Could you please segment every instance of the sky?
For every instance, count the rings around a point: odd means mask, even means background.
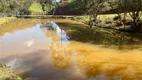
[[[60,0],[56,0],[56,2],[60,2]]]

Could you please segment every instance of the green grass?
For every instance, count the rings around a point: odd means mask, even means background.
[[[115,14],[106,14],[104,15],[98,15],[98,19],[103,20],[101,21],[109,20],[113,20],[114,17],[119,15]]]
[[[31,12],[43,12],[42,9],[41,5],[39,3],[35,2],[33,2],[33,3],[29,9]]]

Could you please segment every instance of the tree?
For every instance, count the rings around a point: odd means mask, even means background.
[[[56,1],[54,0],[37,0],[40,4],[42,6],[42,10],[45,11],[46,11],[45,8],[45,7],[49,7],[50,11],[53,5],[54,7],[56,3]]]
[[[126,18],[127,12],[132,20],[132,24],[133,22],[132,28],[134,31],[137,30],[138,27],[136,27],[140,24],[138,24],[140,21],[141,12],[142,6],[142,0],[108,0],[108,4],[109,3],[111,8],[113,9],[117,9],[116,13],[117,13],[120,18],[120,21],[124,26],[125,29],[125,24]],[[122,14],[123,16],[123,17],[122,19]],[[123,14],[121,13],[125,13]]]
[[[7,4],[6,0],[0,0],[0,12],[7,12],[9,8],[8,9],[9,5],[10,4]]]
[[[89,23],[88,23],[90,26],[91,28],[94,24],[95,23],[96,25],[98,14],[101,14],[99,13],[103,12],[107,10],[106,7],[105,2],[106,4],[106,0],[84,0],[84,2],[85,2],[87,6],[86,7],[86,12],[88,16],[89,14]]]
[[[15,12],[28,11],[29,7],[31,6],[32,0],[0,0],[0,12]]]
[[[134,31],[139,29],[140,25],[139,27],[141,13],[142,5],[142,0],[83,0],[86,5],[86,12],[88,16],[89,14],[89,18],[90,18],[88,22],[89,22],[88,24],[92,27],[93,25],[97,23],[97,16],[101,13],[111,9],[113,12],[118,14],[120,23],[125,26],[124,27],[125,29],[126,19],[127,12],[132,20],[132,24],[133,22],[132,28]],[[109,7],[108,5],[109,3]]]
[[[132,11],[130,12],[129,13],[129,14],[131,17],[133,21],[133,27],[132,25],[133,30],[136,30],[139,22],[140,20],[141,12],[140,14],[142,7],[142,0],[129,0],[129,4],[126,5],[130,6],[127,8]]]
[[[114,10],[115,13],[118,14],[118,18],[121,24],[123,24],[124,27],[125,29],[125,18],[126,18],[126,5],[125,5],[127,3],[126,0],[108,0],[107,2],[108,2],[109,5],[113,11]],[[122,18],[121,14],[122,12],[124,13],[124,16],[123,19]],[[123,10],[122,9],[123,9]],[[124,21],[123,20],[124,20]]]
[[[70,0],[70,4],[67,5],[71,8],[72,13],[73,12],[75,12],[79,14],[84,14],[86,10],[86,2],[88,1],[84,0]],[[81,3],[81,4],[80,5],[80,3]]]

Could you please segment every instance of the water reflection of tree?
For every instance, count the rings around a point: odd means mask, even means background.
[[[56,67],[62,69],[66,68],[70,65],[71,57],[71,51],[68,46],[69,45],[63,45],[65,44],[57,40],[56,40],[54,41],[53,42],[50,47],[51,51],[52,49],[52,54],[53,62],[55,66]]]
[[[17,19],[15,20],[14,20],[8,23],[1,25],[0,30],[0,37],[4,35],[6,33],[13,33],[17,31],[18,30],[23,30],[29,28],[33,27],[31,26],[36,26],[34,25],[39,23],[39,21],[35,19],[31,20],[32,19]]]
[[[142,35],[137,33],[133,33],[121,32],[116,30],[106,29],[101,28],[97,28],[94,30],[95,32],[89,28],[81,24],[77,24],[65,23],[60,23],[58,24],[62,26],[61,27],[65,28],[69,36],[71,36],[71,40],[73,40],[81,42],[90,43],[99,45],[103,45],[107,47],[112,46],[117,46],[119,48],[125,48],[129,47],[134,48],[135,44],[136,45],[142,44],[142,39],[141,37]],[[66,27],[67,25],[68,27],[68,28]],[[132,46],[129,46],[130,45]],[[126,46],[128,47],[125,47]]]
[[[70,64],[71,58],[71,54],[72,52],[69,46],[69,42],[67,41],[62,41],[61,39],[62,35],[57,35],[56,31],[52,30],[49,30],[49,27],[48,29],[46,25],[46,29],[49,31],[46,31],[46,35],[47,37],[52,39],[52,42],[50,46],[50,49],[52,53],[51,55],[53,59],[54,66],[57,68],[62,69],[67,68]],[[43,26],[42,27],[43,29]],[[45,29],[45,26],[44,27]]]
[[[125,80],[129,80],[140,79],[139,75],[137,75],[137,73],[141,75],[141,70],[142,70],[139,66],[141,65],[137,65],[138,61],[135,62],[134,60],[128,59],[128,61],[123,58],[131,58],[131,55],[127,54],[129,55],[115,54],[116,53],[121,53],[119,52],[120,51],[116,52],[112,50],[110,52],[105,49],[106,48],[102,49],[103,48],[96,50],[97,47],[85,45],[85,46],[83,49],[84,44],[82,43],[80,44],[73,44],[72,47],[76,49],[78,53],[76,57],[75,56],[77,64],[77,65],[82,73],[86,76],[90,78],[91,77],[95,78],[96,76],[106,74],[104,75],[109,76],[110,80],[115,80],[119,79],[116,77],[119,77]],[[80,33],[80,30],[76,31],[78,30],[72,29],[74,30],[69,30],[72,32],[69,32],[72,37],[71,38],[72,40],[81,41],[81,42],[94,41],[93,44],[105,44],[106,46],[115,45],[121,46],[126,45],[133,45],[134,43],[138,44],[141,39],[139,38],[134,35],[130,34],[112,31],[112,32],[108,30],[109,31],[103,31],[101,30],[96,32],[95,35],[91,35],[92,33],[87,30],[83,29]],[[53,41],[51,47],[50,47],[53,52],[52,51],[52,56],[55,67],[62,69],[67,68],[69,65],[71,61],[71,55],[72,51],[65,46],[64,46],[62,42],[60,42],[59,37],[58,38],[55,32],[50,31],[46,33],[47,38],[48,37],[51,37]],[[109,53],[111,54],[106,54]],[[118,79],[113,79],[116,78]],[[69,46],[68,44],[67,46]],[[136,57],[138,57],[137,55]],[[94,36],[96,37],[93,37]],[[82,41],[81,40],[82,38]],[[111,45],[108,45],[109,44]],[[74,46],[76,47],[73,47]],[[97,54],[98,53],[100,54]]]

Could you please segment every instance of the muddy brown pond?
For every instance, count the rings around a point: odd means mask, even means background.
[[[87,42],[80,41],[76,39],[73,40],[74,36],[69,36],[71,40],[67,41],[62,41],[61,39],[54,30],[50,30],[45,26],[42,25],[46,22],[55,21],[61,28],[65,29],[65,32],[69,26],[70,28],[69,31],[70,34],[72,27],[74,27],[76,30],[78,26],[81,27],[85,27],[85,25],[74,21],[62,19],[17,19],[15,20],[10,22],[2,25],[0,27],[0,62],[2,62],[8,65],[12,71],[18,74],[25,80],[142,80],[142,51],[141,38],[142,36],[139,36],[139,38],[135,37],[132,38],[128,36],[130,35],[124,36],[126,38],[118,37],[122,39],[121,40],[115,39],[116,43],[123,40],[128,43],[127,39],[128,39],[132,40],[132,42],[129,46],[128,44],[114,45],[98,44]],[[108,42],[112,41],[113,37]],[[106,39],[102,41],[105,43]],[[96,39],[100,42],[101,40]],[[75,25],[74,26],[70,27],[71,26],[71,25]],[[138,43],[136,44],[131,44],[133,43]],[[84,36],[79,36],[82,37]],[[124,42],[119,42],[122,43]]]

